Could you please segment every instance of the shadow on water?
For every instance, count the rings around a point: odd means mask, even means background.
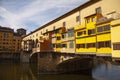
[[[0,80],[93,80],[91,75],[87,75],[75,74],[58,74],[60,75],[56,74],[38,74],[37,67],[38,66],[34,63],[29,64],[27,63],[18,63],[10,61],[9,63],[9,61],[5,61],[5,62],[0,63]]]
[[[93,80],[91,76],[87,75],[83,75],[75,74],[63,74],[59,75],[39,75],[39,80]]]

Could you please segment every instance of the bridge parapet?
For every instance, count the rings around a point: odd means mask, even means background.
[[[32,49],[32,53],[40,52],[40,48],[38,47],[39,48],[34,48]]]

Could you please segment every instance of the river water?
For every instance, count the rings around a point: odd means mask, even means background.
[[[120,64],[118,65],[113,64],[109,62],[99,63],[97,61],[93,68],[91,74],[41,74],[37,72],[38,68],[37,68],[36,64],[32,63],[31,64],[25,63],[21,63],[7,62],[4,62],[0,63],[0,80],[120,80]]]

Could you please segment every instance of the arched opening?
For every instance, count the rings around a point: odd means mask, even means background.
[[[38,57],[38,53],[35,53],[31,55],[30,58],[30,62],[33,63],[37,63],[38,60],[37,55]]]

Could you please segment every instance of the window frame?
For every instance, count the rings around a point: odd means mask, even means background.
[[[120,43],[113,43],[113,50],[120,50]]]
[[[66,27],[66,22],[63,22],[63,27]]]
[[[80,16],[76,16],[76,22],[79,22],[80,20]]]

